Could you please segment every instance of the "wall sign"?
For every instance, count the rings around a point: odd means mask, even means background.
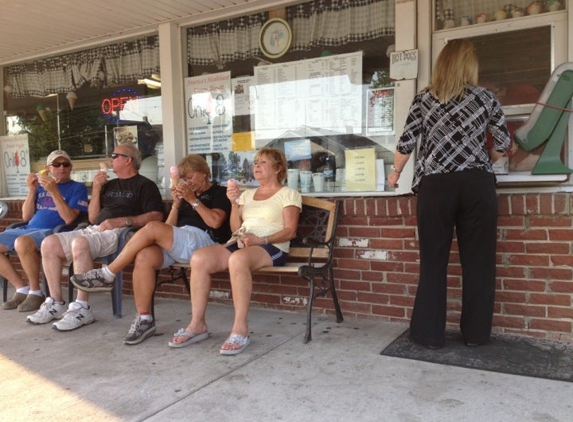
[[[390,78],[397,80],[406,79],[413,79],[417,78],[418,72],[418,61],[419,53],[417,49],[415,50],[408,50],[391,53],[390,60]]]
[[[122,111],[126,103],[130,101],[133,103],[137,103],[139,96],[137,92],[129,88],[122,88],[113,93],[111,97],[103,99],[101,103],[101,109],[103,114],[111,121],[116,122],[120,119],[119,112]]]

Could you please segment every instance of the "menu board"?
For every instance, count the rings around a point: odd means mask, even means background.
[[[230,150],[231,146],[233,107],[230,71],[213,74],[185,78],[185,89],[188,153],[226,152]]]
[[[255,67],[255,96],[254,100],[255,120],[255,136],[257,149],[264,146],[271,140],[278,138],[286,131],[295,130],[303,126],[318,128],[340,133],[360,133],[362,129],[362,51],[294,62]]]
[[[370,89],[367,91],[366,106],[367,110],[366,119],[366,135],[372,135],[385,134],[390,135],[394,134],[394,111],[395,107],[394,94],[394,88],[381,88],[379,89]]]

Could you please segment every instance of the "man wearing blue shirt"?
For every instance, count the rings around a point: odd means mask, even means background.
[[[69,156],[65,151],[57,150],[48,155],[46,171],[42,171],[39,176],[31,172],[26,179],[28,194],[22,206],[22,219],[28,223],[21,227],[10,229],[0,233],[0,274],[10,282],[16,289],[14,296],[8,301],[2,304],[3,309],[8,310],[17,308],[21,312],[28,312],[37,310],[45,299],[44,295],[40,287],[40,246],[43,239],[52,233],[55,227],[62,224],[69,224],[75,221],[81,213],[86,213],[88,204],[88,194],[86,186],[71,179],[72,164]],[[28,279],[28,284],[14,268],[10,260],[4,253],[16,251],[20,260],[22,267]]]

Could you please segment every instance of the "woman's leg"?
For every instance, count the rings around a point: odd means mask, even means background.
[[[137,253],[135,259],[133,275],[133,282],[134,298],[136,309],[139,315],[151,314],[151,304],[156,284],[156,275],[155,271],[161,267],[163,263],[163,253],[160,247],[155,245],[146,247]]]
[[[490,340],[495,298],[496,270],[497,220],[497,202],[494,175],[484,172],[472,172],[467,177],[467,188],[461,196],[462,210],[459,214],[456,229],[463,277],[462,292],[462,311],[460,323],[461,332],[466,343],[471,344],[485,344]]]
[[[201,334],[207,331],[207,326],[205,318],[211,284],[211,275],[218,272],[225,271],[228,267],[228,260],[231,253],[227,248],[221,245],[214,245],[196,250],[191,258],[190,264],[191,268],[190,289],[192,317],[190,322],[185,331],[188,333]],[[174,343],[183,343],[188,338],[175,336],[172,341]]]
[[[113,262],[108,265],[108,268],[112,273],[117,274],[134,260],[139,251],[151,245],[156,245],[165,250],[170,250],[173,244],[173,226],[167,224],[162,222],[152,221],[147,224],[136,232]]]
[[[256,246],[252,246],[247,248],[238,250],[231,255],[229,259],[229,271],[231,282],[233,302],[235,310],[235,316],[231,334],[237,334],[243,337],[247,337],[249,333],[247,318],[250,304],[252,289],[252,272],[257,269],[266,266],[272,266],[273,262],[267,251],[260,247]],[[229,345],[225,343],[222,348],[229,349],[234,349],[241,346],[235,345]]]
[[[410,323],[410,335],[415,342],[430,347],[440,347],[444,345],[447,307],[447,270],[453,234],[457,205],[454,178],[449,174],[426,176],[422,179],[418,194],[417,207],[418,230],[420,255],[420,276]]]

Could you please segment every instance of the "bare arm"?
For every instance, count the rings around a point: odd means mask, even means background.
[[[230,227],[233,232],[237,230],[241,227],[242,223],[242,206],[238,205],[235,201],[232,201],[232,205],[230,219]]]
[[[93,224],[97,218],[101,211],[101,192],[104,185],[108,179],[107,174],[103,172],[97,172],[94,178],[92,188],[92,196],[88,206],[88,215],[89,221]]]
[[[30,173],[26,179],[26,183],[28,186],[28,194],[23,204],[22,209],[22,219],[27,222],[31,220],[36,211],[36,195],[38,183],[38,178],[34,173]]]
[[[501,157],[505,156],[505,153],[503,152],[497,151],[494,149],[490,149],[489,151],[489,155],[491,159],[492,163],[494,163],[500,159]]]
[[[390,186],[394,188],[398,187],[398,180],[406,164],[409,159],[410,155],[406,155],[396,151],[395,156],[394,165],[394,169],[388,176],[388,181]]]

